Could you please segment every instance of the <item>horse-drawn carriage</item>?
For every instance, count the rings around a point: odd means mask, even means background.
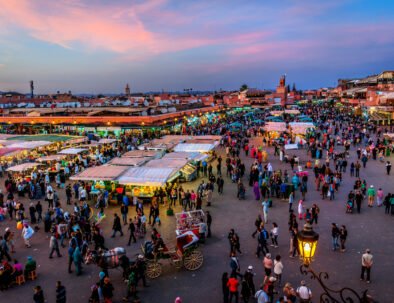
[[[154,279],[160,276],[162,272],[162,266],[159,260],[168,260],[177,268],[181,268],[182,266],[188,270],[193,271],[199,269],[203,263],[203,254],[198,248],[198,244],[199,238],[191,231],[187,231],[176,237],[176,247],[170,249],[165,246],[155,249],[150,241],[147,241],[143,247],[141,248],[146,259],[146,276],[151,279]]]

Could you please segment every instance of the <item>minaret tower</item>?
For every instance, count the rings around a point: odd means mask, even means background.
[[[130,88],[128,83],[125,88],[125,94],[128,98],[130,95]]]

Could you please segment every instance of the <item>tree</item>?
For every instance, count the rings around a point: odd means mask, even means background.
[[[246,84],[242,84],[240,88],[241,93],[242,91],[246,91],[248,89],[248,85]]]

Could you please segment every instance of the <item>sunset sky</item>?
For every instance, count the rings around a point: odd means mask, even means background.
[[[334,0],[247,0],[175,0],[16,0],[0,0],[0,91],[16,90],[26,93],[29,89],[28,81],[34,79],[37,93],[46,93],[70,90],[75,93],[122,93],[126,82],[130,84],[132,92],[140,92],[158,90],[181,90],[188,88],[200,90],[238,89],[242,83],[259,88],[274,88],[281,74],[286,74],[290,83],[295,82],[299,88],[316,88],[324,86],[333,86],[338,78],[363,76],[394,69],[394,1]]]

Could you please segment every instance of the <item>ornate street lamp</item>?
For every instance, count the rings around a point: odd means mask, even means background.
[[[313,231],[311,224],[307,222],[304,226],[303,230],[297,234],[298,246],[298,250],[302,264],[300,267],[301,274],[306,275],[310,275],[310,278],[317,281],[323,290],[323,292],[320,296],[319,302],[323,303],[368,303],[372,302],[367,294],[367,290],[363,291],[361,295],[356,291],[351,288],[346,287],[336,290],[329,287],[325,284],[325,280],[329,280],[329,276],[327,272],[316,273],[310,265],[313,260],[316,250],[319,237],[319,234]]]
[[[304,226],[303,230],[299,232],[297,236],[298,240],[298,244],[299,254],[302,260],[304,265],[309,265],[313,260],[313,259],[316,249],[319,237],[318,233],[314,232],[312,226],[307,222]]]

